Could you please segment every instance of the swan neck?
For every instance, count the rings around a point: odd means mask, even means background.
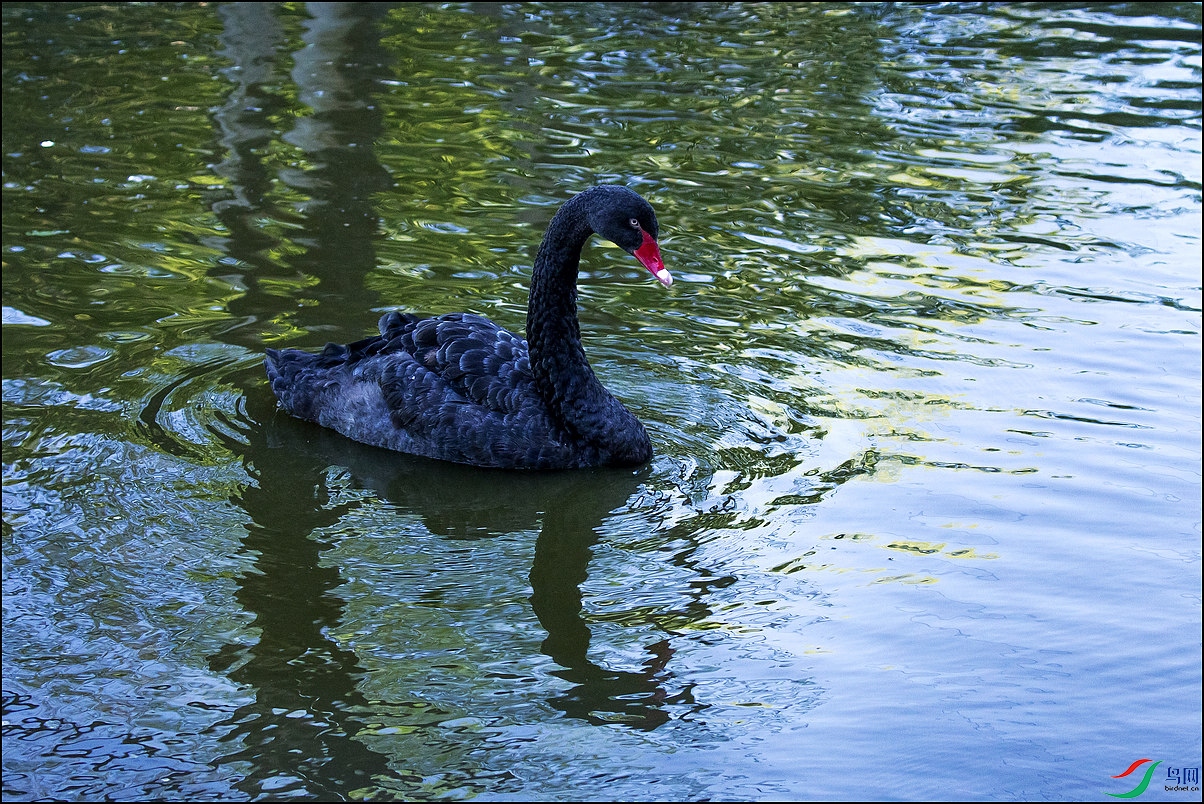
[[[593,232],[578,196],[571,199],[557,212],[546,232],[535,259],[527,317],[527,334],[530,364],[536,383],[549,406],[566,417],[571,416],[570,410],[579,410],[581,399],[605,393],[592,370],[582,349],[577,306],[577,283],[581,251]]]

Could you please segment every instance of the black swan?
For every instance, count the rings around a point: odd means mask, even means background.
[[[577,194],[559,208],[547,229],[534,262],[525,339],[476,314],[454,313],[429,318],[390,311],[379,320],[380,335],[346,345],[328,344],[321,353],[267,349],[266,368],[272,389],[285,411],[376,447],[464,464],[512,469],[554,469],[599,466],[638,466],[652,458],[651,442],[640,421],[599,382],[582,349],[576,305],[578,268],[582,247],[595,232],[634,255],[666,288],[673,282],[659,254],[657,221],[651,205],[638,194],[622,186],[599,185]]]

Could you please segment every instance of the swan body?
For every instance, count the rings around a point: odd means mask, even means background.
[[[294,416],[325,426],[353,439],[390,450],[471,465],[511,469],[557,469],[596,466],[637,466],[651,459],[652,445],[642,424],[596,377],[582,350],[576,306],[576,283],[581,249],[595,232],[633,254],[667,288],[673,281],[659,254],[657,221],[651,206],[635,192],[621,186],[599,185],[570,198],[555,214],[537,253],[532,278],[525,339],[476,314],[458,312],[430,318],[390,311],[379,320],[379,335],[346,345],[329,344],[317,355],[293,349],[267,349],[266,374],[282,408]]]

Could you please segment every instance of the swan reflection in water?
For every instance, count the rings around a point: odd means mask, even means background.
[[[546,703],[570,718],[649,731],[669,721],[673,704],[692,704],[690,685],[674,690],[669,663],[674,653],[667,638],[644,645],[646,659],[638,670],[608,669],[605,658],[590,659],[591,630],[583,610],[581,589],[596,544],[608,518],[639,500],[644,471],[605,469],[526,473],[485,470],[402,455],[352,442],[338,434],[279,413],[262,383],[243,399],[248,409],[235,416],[219,415],[211,430],[241,456],[252,480],[232,499],[249,517],[242,549],[255,568],[240,575],[236,597],[261,631],[256,644],[231,643],[210,658],[210,666],[256,694],[216,727],[228,739],[238,737],[244,746],[222,761],[250,761],[255,770],[244,784],[254,790],[257,777],[278,760],[287,768],[301,763],[313,793],[325,777],[332,792],[364,773],[391,776],[388,757],[354,736],[368,731],[371,721],[397,709],[390,701],[372,700],[362,691],[366,671],[353,647],[330,636],[346,628],[344,573],[321,556],[338,542],[327,535],[359,507],[385,501],[402,517],[412,511],[433,536],[464,541],[478,563],[481,582],[489,580],[494,537],[538,529],[529,577],[531,608],[547,634],[539,649],[558,666],[550,672],[573,686],[552,690]],[[396,691],[397,698],[407,700],[429,680],[423,677]],[[352,486],[370,494],[346,494],[348,478]],[[472,619],[480,624],[493,615],[484,611]],[[405,653],[405,645],[390,645],[388,651]],[[529,657],[516,657],[516,662],[529,666]],[[480,597],[465,589],[464,599]]]

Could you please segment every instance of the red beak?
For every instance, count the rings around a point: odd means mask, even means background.
[[[665,267],[656,240],[650,236],[647,232],[643,232],[643,243],[634,251],[634,255],[653,275],[666,288],[670,287],[673,281],[672,276]]]

